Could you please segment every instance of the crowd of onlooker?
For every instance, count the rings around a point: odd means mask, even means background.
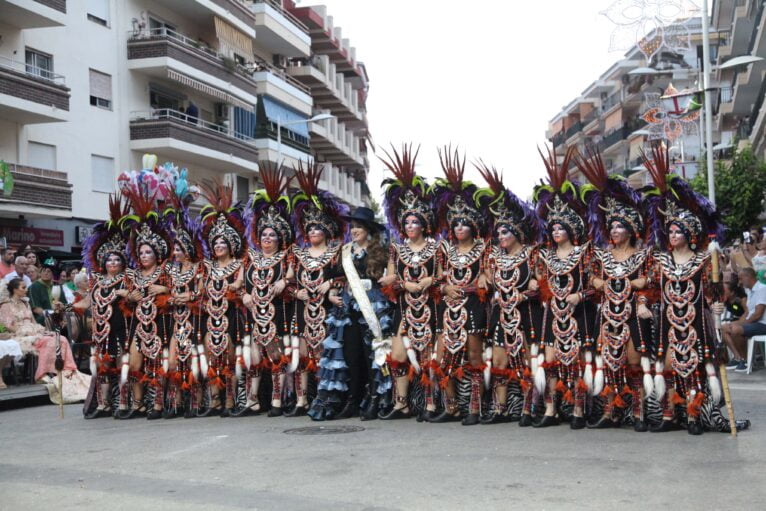
[[[54,346],[52,330],[67,331],[63,316],[66,306],[74,303],[88,293],[88,279],[80,264],[61,264],[52,258],[41,259],[38,252],[28,246],[17,249],[9,247],[0,248],[0,389],[5,387],[2,371],[15,359],[19,363],[29,354],[35,355],[38,366],[34,371],[34,381],[39,381],[45,374],[50,373],[51,351]],[[67,345],[67,363],[72,359]]]
[[[721,256],[724,286],[724,303],[722,335],[731,355],[728,368],[740,372],[747,372],[747,339],[754,336],[766,335],[766,237],[763,230],[755,227],[745,232],[731,244],[723,248]]]

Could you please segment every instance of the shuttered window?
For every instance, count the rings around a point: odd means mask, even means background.
[[[104,26],[109,26],[109,22],[110,18],[109,13],[109,0],[87,0],[87,17],[89,20]]]
[[[107,109],[112,109],[112,91],[111,76],[107,74],[90,69],[90,104],[96,106]]]
[[[111,193],[114,189],[114,158],[95,155],[91,155],[91,165],[92,191]]]

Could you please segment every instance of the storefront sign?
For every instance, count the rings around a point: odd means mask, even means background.
[[[62,230],[48,229],[42,229],[26,227],[4,226],[0,226],[0,236],[5,237],[7,241],[8,245],[15,246],[24,245],[31,245],[49,247],[61,247],[64,243],[64,234]]]

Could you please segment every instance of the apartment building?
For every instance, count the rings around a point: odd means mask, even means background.
[[[714,120],[714,129],[720,133],[719,147],[725,149],[737,144],[751,144],[755,152],[762,158],[766,158],[766,106],[763,101],[766,94],[766,61],[762,60],[745,66],[731,67],[721,67],[734,59],[753,56],[766,58],[766,34],[764,30],[766,26],[766,0],[726,0],[728,1],[713,1],[712,22],[725,36],[719,49],[714,72],[715,81],[727,92],[721,95],[719,111]]]
[[[66,252],[76,251],[94,222],[106,216],[108,195],[114,188],[117,175],[123,170],[140,169],[143,153],[157,153],[160,162],[169,161],[189,169],[190,180],[221,179],[234,185],[236,196],[243,201],[258,184],[259,162],[283,160],[289,167],[316,154],[329,166],[324,185],[352,205],[362,204],[368,195],[360,184],[366,176],[367,162],[362,157],[367,124],[359,94],[349,91],[344,76],[365,68],[355,60],[346,41],[340,41],[349,66],[336,63],[333,87],[323,91],[293,74],[295,63],[323,60],[316,49],[319,32],[305,21],[320,21],[329,27],[332,38],[338,33],[322,7],[298,8],[290,0],[87,0],[0,0],[0,159],[8,163],[15,182],[12,194],[0,194],[0,234],[10,243],[25,243]],[[310,117],[327,110],[335,117],[322,121],[333,128],[311,124]],[[357,113],[363,126],[347,124],[348,110]],[[366,81],[348,81],[366,92]],[[324,128],[324,139],[314,133]],[[313,13],[301,20],[301,12]]]
[[[700,82],[701,48],[701,20],[697,18],[682,21],[692,36],[690,48],[680,52],[660,51],[649,64],[637,46],[633,47],[565,107],[550,121],[546,135],[561,156],[570,147],[575,147],[582,152],[588,147],[596,147],[601,153],[608,171],[628,176],[631,183],[637,186],[645,184],[647,175],[641,161],[641,150],[648,150],[649,128],[642,115],[648,110],[647,94],[663,94],[671,84],[678,90],[698,88]],[[669,148],[678,172],[688,178],[696,174],[702,142],[701,118],[673,142]],[[715,32],[711,35],[711,61],[716,58],[721,36]],[[571,171],[572,178],[583,179],[574,167]]]

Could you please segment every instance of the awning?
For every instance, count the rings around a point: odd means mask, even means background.
[[[252,41],[249,36],[240,31],[220,18],[216,16],[214,18],[216,35],[220,42],[226,45],[234,52],[239,54],[248,60],[252,60],[254,52],[253,51]]]
[[[234,105],[249,111],[253,111],[253,105],[246,102],[232,95],[221,90],[187,76],[174,70],[168,69],[168,78],[208,95],[227,103]]]
[[[261,95],[259,97],[262,103],[265,108],[265,112],[268,119],[275,123],[279,119],[282,125],[290,131],[308,138],[309,137],[307,121],[308,117],[298,112],[267,96]]]

